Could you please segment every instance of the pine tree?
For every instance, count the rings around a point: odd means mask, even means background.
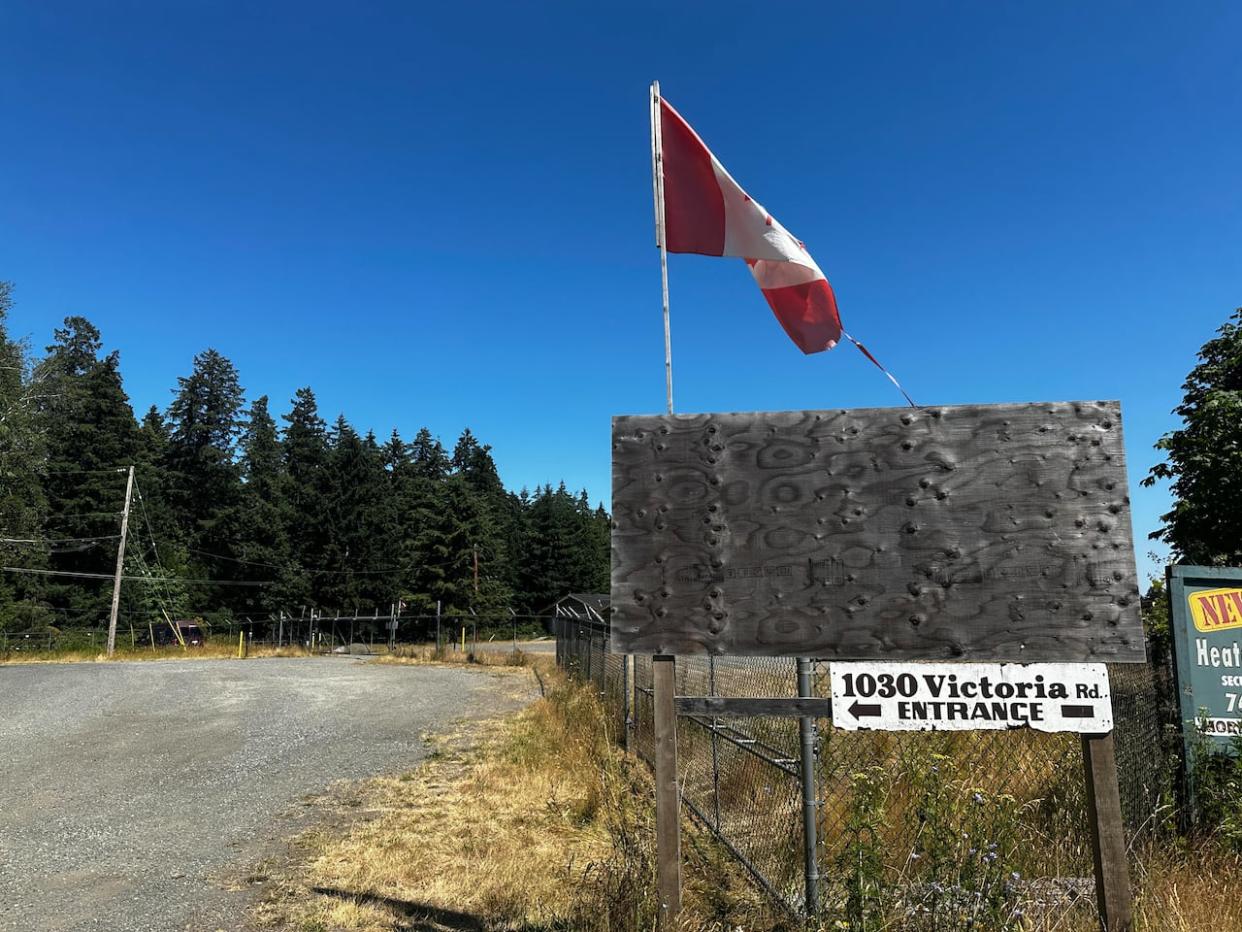
[[[326,523],[326,573],[319,586],[326,604],[352,614],[355,609],[386,609],[395,599],[397,582],[389,554],[394,523],[387,499],[388,483],[381,454],[373,434],[362,439],[341,415],[333,427],[331,452],[328,459],[324,508]]]
[[[287,535],[294,562],[286,576],[286,595],[291,611],[307,606],[323,607],[314,584],[323,574],[311,576],[310,568],[321,568],[325,560],[326,536],[326,519],[324,512],[326,489],[326,471],[329,452],[326,426],[319,414],[315,395],[308,386],[296,391],[291,410],[281,418],[286,422],[282,442],[285,471],[285,500],[289,516]]]
[[[12,284],[0,281],[0,563],[38,568],[46,566],[46,552],[43,546],[24,542],[41,539],[46,504],[39,477],[42,470],[43,440],[36,417],[38,386],[31,381],[29,358],[25,345],[8,337],[7,320],[12,304]],[[34,578],[3,574],[0,578],[0,630],[50,623],[52,615],[36,598],[40,587]]]
[[[228,546],[223,534],[215,533],[221,514],[237,504],[240,488],[240,470],[236,456],[236,446],[243,427],[242,409],[244,398],[237,371],[231,362],[216,350],[208,349],[194,357],[192,374],[178,379],[178,390],[168,412],[169,433],[167,465],[171,473],[171,499],[181,521],[190,531],[189,538],[199,549]]]
[[[140,423],[136,461],[134,495],[125,563],[126,575],[173,579],[192,576],[185,532],[170,506],[169,490],[172,486],[167,468],[170,434],[167,422],[157,406],[151,405]],[[178,582],[130,583],[122,588],[121,616],[141,634],[148,631],[148,626],[161,627],[170,619],[186,618],[192,605],[186,586]],[[203,609],[214,608],[210,602],[199,600]]]
[[[169,506],[169,477],[166,467],[169,457],[170,434],[166,419],[156,406],[152,405],[143,417],[139,430],[135,495],[139,505],[133,522],[149,536],[158,540],[160,553],[147,555],[151,560],[168,558],[164,551],[185,546],[182,530]]]
[[[234,522],[241,493],[241,472],[237,457],[237,443],[244,425],[243,412],[244,395],[235,366],[219,352],[210,348],[195,356],[191,375],[178,378],[178,387],[167,416],[170,431],[167,458],[169,503],[183,531],[195,576],[233,579],[244,576],[236,546],[238,530]],[[236,588],[204,586],[190,589],[191,598],[198,604],[213,604],[224,619],[238,609],[241,596]],[[209,621],[214,613],[202,612]]]
[[[99,330],[84,317],[70,317],[54,333],[54,340],[36,373],[45,386],[39,409],[47,451],[45,489],[48,500],[47,539],[54,542],[49,565],[60,573],[111,574],[114,568],[116,543],[124,497],[125,473],[139,454],[139,430],[122,385],[117,352],[99,358],[102,342]],[[46,586],[48,598],[73,624],[98,625],[105,621],[111,594],[106,586],[60,576]]]
[[[607,592],[609,587],[609,548],[610,520],[602,507],[592,510],[584,489],[577,497],[570,494],[562,482],[555,491],[548,485],[540,490],[527,509],[528,532],[522,560],[520,589],[524,610],[530,612],[542,611],[567,592]]]
[[[413,472],[417,477],[435,482],[439,482],[446,478],[449,472],[451,465],[448,455],[439,440],[432,435],[426,427],[419,430],[409,449],[409,459]]]
[[[417,563],[413,573],[415,591],[431,605],[439,600],[446,615],[466,615],[472,612],[482,617],[494,619],[502,618],[513,597],[497,571],[495,542],[480,500],[462,476],[452,475],[435,486],[433,505],[427,509],[415,540],[415,556]]]
[[[542,611],[567,592],[574,591],[574,574],[571,570],[575,524],[573,500],[562,483],[554,492],[550,485],[538,490],[528,510],[528,539],[524,549],[520,578],[524,612]]]
[[[264,397],[245,410],[239,376],[230,361],[212,349],[195,356],[192,374],[180,379],[166,417],[153,406],[137,424],[124,391],[117,354],[105,354],[100,332],[83,317],[68,317],[37,367],[4,329],[12,289],[0,286],[0,555],[15,565],[111,576],[127,465],[137,467],[125,572],[140,579],[122,588],[122,627],[164,624],[167,617],[262,616],[283,609],[298,614],[303,607],[382,612],[399,599],[416,611],[432,611],[438,599],[447,615],[477,613],[481,620],[504,617],[508,608],[542,609],[567,591],[607,588],[609,519],[602,507],[592,509],[586,495],[548,486],[531,495],[506,491],[490,448],[466,428],[451,453],[424,427],[408,445],[395,430],[382,446],[370,432],[361,437],[342,416],[329,432],[310,388],[298,389],[279,432]],[[0,625],[103,623],[110,590],[104,578],[0,576]],[[258,581],[262,586],[217,586],[197,583],[199,576],[215,583]]]
[[[242,435],[240,465],[244,483],[235,512],[227,522],[235,536],[234,551],[237,555],[233,578],[243,575],[249,580],[270,583],[266,586],[238,588],[239,595],[234,600],[237,613],[250,617],[269,615],[282,609],[296,578],[287,531],[290,515],[284,496],[286,485],[283,459],[276,425],[269,412],[267,396],[262,396],[250,405],[246,429]]]
[[[478,611],[481,602],[486,602],[489,611],[501,611],[508,603],[518,575],[511,561],[510,545],[515,539],[520,527],[513,500],[505,490],[492,456],[490,446],[479,443],[471,431],[466,427],[455,446],[451,462],[453,475],[461,480],[470,499],[466,513],[472,523],[472,587],[474,554],[478,556],[480,585],[478,596],[471,605]],[[489,582],[488,597],[483,599],[483,580]]]

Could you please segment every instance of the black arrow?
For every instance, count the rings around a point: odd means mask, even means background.
[[[1094,707],[1089,705],[1063,705],[1061,710],[1064,718],[1094,718]]]
[[[881,704],[860,704],[856,699],[849,708],[849,712],[856,718],[867,716],[879,716],[881,713]]]

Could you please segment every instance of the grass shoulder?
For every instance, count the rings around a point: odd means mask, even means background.
[[[555,670],[543,669],[545,696],[514,717],[470,727],[436,743],[430,759],[410,773],[363,782],[350,795],[358,818],[344,831],[311,833],[297,840],[297,856],[255,915],[264,928],[315,930],[475,929],[480,930],[616,930],[653,928],[658,907],[654,894],[653,791],[646,766],[616,749],[610,716],[588,689],[565,681]],[[769,905],[713,841],[690,828],[686,836],[686,905],[680,929],[790,929],[789,918]]]

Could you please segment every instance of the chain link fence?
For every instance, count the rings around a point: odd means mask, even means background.
[[[979,902],[963,905],[964,898],[990,898],[984,907],[1012,922],[1035,911],[1059,914],[1094,909],[1094,886],[1080,739],[1076,734],[1049,734],[1030,730],[939,732],[837,731],[824,719],[814,721],[812,786],[804,779],[798,718],[719,718],[683,714],[678,717],[679,780],[686,810],[725,845],[760,885],[794,912],[858,913],[870,908],[903,910],[913,929],[959,927],[945,917],[980,910]],[[1123,813],[1131,850],[1167,818],[1179,765],[1171,671],[1165,663],[1110,665],[1115,740]],[[619,740],[649,764],[654,764],[652,658],[611,653],[606,624],[557,618],[557,663],[592,684],[613,711]],[[676,659],[678,696],[797,697],[797,661],[792,658],[684,657]],[[830,698],[828,662],[812,661],[811,696]],[[808,865],[803,793],[814,807],[815,835]]]
[[[352,615],[327,612],[253,619],[244,618],[210,621],[197,617],[173,622],[147,616],[135,617],[122,613],[117,627],[116,646],[122,650],[149,650],[179,646],[178,631],[191,648],[206,644],[236,646],[241,634],[251,647],[298,648],[317,653],[377,654],[412,646],[435,645],[442,649],[476,651],[491,645],[511,645],[515,649],[527,638],[545,636],[549,633],[549,619],[543,615],[511,615],[490,618],[470,616],[424,614]],[[9,631],[0,629],[0,659],[19,659],[23,656],[77,652],[101,652],[106,649],[108,630],[105,625],[92,627],[51,627]]]

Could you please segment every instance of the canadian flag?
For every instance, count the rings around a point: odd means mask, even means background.
[[[786,333],[804,353],[811,354],[835,347],[843,332],[832,287],[803,245],[742,189],[680,114],[661,97],[659,101],[659,135],[664,203],[664,236],[668,252],[744,258],[771,308]]]

